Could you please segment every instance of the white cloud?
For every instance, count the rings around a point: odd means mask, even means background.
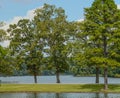
[[[30,19],[34,19],[33,18],[35,14],[34,13],[35,9],[31,10],[30,9],[27,13],[27,14],[24,18]]]
[[[22,19],[31,19],[29,20],[33,19],[35,14],[34,15],[34,11],[37,9],[31,9],[33,10],[29,10],[26,14],[25,16],[16,16],[12,19],[6,22],[5,21],[5,25],[1,27],[0,28],[1,29],[7,30],[8,29],[10,24],[17,24],[18,21]],[[1,43],[0,44],[1,45],[5,47],[7,47],[9,45],[9,41],[6,41]],[[41,8],[43,7],[38,7]]]
[[[17,24],[18,21],[22,19],[31,19],[29,20],[33,19],[33,18],[35,14],[34,13],[35,9],[31,10],[29,10],[26,15],[26,16],[21,17],[23,16],[17,16],[12,19],[9,23],[10,24]]]
[[[120,9],[120,4],[117,5],[118,9]]]
[[[6,29],[8,29],[10,24],[17,24],[18,21],[22,19],[31,19],[29,20],[33,19],[33,18],[35,14],[34,13],[35,9],[31,9],[33,10],[29,10],[26,15],[22,17],[23,16],[16,16],[12,19],[4,23],[7,24],[2,27],[0,27],[0,29],[8,30]]]
[[[81,19],[77,20],[77,22],[81,22],[85,20],[84,19]]]
[[[39,8],[42,8],[43,6],[36,8],[28,11],[25,16],[16,16],[12,19],[4,23],[7,24],[2,27],[0,27],[0,29],[8,30],[6,29],[8,29],[10,24],[17,24],[18,21],[22,19],[30,19],[30,20],[34,18],[35,14],[34,11]]]

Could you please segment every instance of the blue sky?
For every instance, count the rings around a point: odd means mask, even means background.
[[[68,15],[68,20],[72,21],[82,19],[84,18],[84,8],[91,6],[91,5],[94,0],[0,0],[0,21],[9,21],[13,19],[14,17],[19,16],[23,17],[26,16],[26,15],[28,11],[39,7],[43,5],[44,3],[56,5],[56,7],[62,7],[66,12],[67,17]],[[115,0],[115,3],[120,5],[120,0]]]
[[[8,29],[9,25],[9,24],[13,23],[11,24],[17,23],[18,20],[25,18],[29,18],[33,17],[33,9],[39,8],[40,7],[44,5],[44,3],[50,4],[52,5],[56,5],[56,7],[61,7],[65,10],[67,17],[68,15],[68,20],[73,21],[84,19],[84,8],[89,7],[90,7],[94,0],[0,0],[0,21],[2,21],[6,23],[6,25],[1,29]],[[4,46],[8,46],[9,42],[7,41],[3,43],[0,43],[1,44]],[[120,0],[115,0],[115,2],[119,7],[120,8]]]

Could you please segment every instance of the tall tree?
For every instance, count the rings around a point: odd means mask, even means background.
[[[42,25],[40,27],[40,31],[45,33],[46,34],[46,38],[47,48],[46,46],[47,53],[46,51],[48,58],[49,56],[49,65],[51,65],[54,69],[56,73],[57,83],[60,83],[60,79],[59,76],[60,72],[65,72],[67,69],[68,68],[66,60],[67,56],[66,53],[67,55],[66,48],[66,34],[65,34],[67,31],[67,24],[65,12],[62,8],[57,8],[53,5],[44,4],[43,8],[41,9],[37,9],[36,12],[35,20],[38,21],[38,25]]]
[[[43,33],[39,32],[37,28],[36,23],[33,21],[31,21],[27,19],[23,19],[21,20],[16,24],[10,25],[10,29],[9,27],[8,32],[10,32],[10,48],[12,52],[12,53],[17,61],[17,65],[19,66],[24,64],[25,65],[26,65],[29,72],[30,73],[34,76],[34,82],[37,83],[37,76],[40,72],[39,73],[42,64],[43,58],[43,50],[44,46]]]
[[[1,46],[0,44],[0,74],[3,75],[8,75],[12,74],[13,68],[13,62],[11,57],[9,53],[9,49]]]
[[[82,20],[81,22],[77,21],[75,22],[71,22],[69,26],[69,39],[67,43],[68,43],[68,45],[70,53],[69,55],[70,61],[71,65],[70,63],[72,69],[76,69],[76,71],[74,71],[76,75],[79,74],[79,75],[83,73],[84,72],[80,70],[82,69],[86,69],[87,68],[86,64],[87,66],[87,60],[85,54],[84,55],[85,48],[84,48],[86,44],[85,44],[87,40],[86,39],[85,33],[83,33],[82,27],[81,23],[82,25]],[[88,72],[88,70],[85,71]]]
[[[116,61],[116,59],[111,58],[112,53],[116,53],[113,48],[112,50],[111,47],[115,46],[115,41],[119,39],[120,37],[117,35],[119,35],[119,31],[118,33],[119,28],[118,25],[120,25],[120,10],[117,9],[117,5],[115,4],[114,0],[95,0],[90,8],[86,8],[85,11],[85,20],[84,22],[85,30],[88,34],[88,38],[89,42],[94,46],[90,48],[93,50],[94,50],[94,58],[93,55],[90,59],[94,64],[95,65],[99,65],[103,67],[104,69],[104,89],[108,89],[108,76],[107,78],[108,71],[108,67],[112,66],[116,66],[120,65],[118,61]],[[118,36],[117,39],[116,40],[116,35]],[[113,47],[116,48],[118,47]],[[97,56],[96,54],[97,52]]]
[[[0,46],[0,74],[3,74],[1,75],[6,74],[7,74],[7,75],[11,73],[12,73],[12,64],[11,59],[13,58],[11,58],[9,53],[9,49],[4,47],[1,45]],[[0,29],[0,43],[3,43],[6,39],[7,41],[7,36],[6,32],[2,29]]]

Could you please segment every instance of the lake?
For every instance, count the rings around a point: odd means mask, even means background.
[[[120,98],[120,94],[108,93],[109,94],[105,93],[106,94],[102,93],[0,93],[0,98]]]
[[[81,83],[82,84],[91,83],[91,84],[95,83],[95,77],[75,77],[71,75],[62,76],[64,75],[60,76],[61,82],[61,83],[74,84],[72,83],[76,84]],[[0,77],[0,80],[4,81],[2,82],[15,83],[19,83],[24,84],[22,83],[26,84],[24,83],[30,83],[28,84],[33,83],[34,83],[34,79],[33,76],[13,76],[11,77]],[[40,76],[36,77],[38,78],[38,83],[42,84],[46,84],[47,82],[47,84],[56,83],[56,77],[54,76]],[[109,85],[110,84],[120,84],[120,78],[108,78]],[[100,77],[100,83],[104,83],[104,78],[102,77]]]

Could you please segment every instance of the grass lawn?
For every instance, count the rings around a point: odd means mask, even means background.
[[[107,93],[111,92],[116,93],[120,93],[120,85],[113,84],[109,85],[109,89],[105,91],[106,90],[103,90],[104,85],[102,84],[2,84],[0,87],[0,93],[9,92],[53,92],[57,93],[64,92],[107,92],[105,93],[109,92]]]

